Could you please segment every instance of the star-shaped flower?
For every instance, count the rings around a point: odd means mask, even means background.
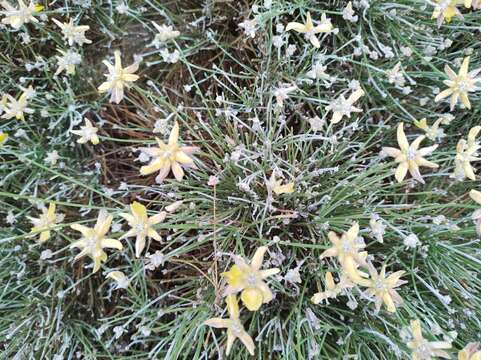
[[[130,282],[130,281],[124,273],[120,271],[111,271],[106,275],[106,279],[107,278],[113,279],[116,282],[114,290],[121,289],[125,289],[129,286]]]
[[[371,277],[367,281],[368,283],[367,288],[367,295],[375,298],[376,311],[379,311],[383,302],[388,311],[392,313],[396,312],[396,307],[402,304],[402,299],[394,288],[398,287],[408,282],[400,279],[404,274],[406,272],[401,270],[386,276],[386,267],[384,264],[379,274],[372,264],[368,262],[368,269]]]
[[[436,120],[432,126],[428,126],[426,117],[418,121],[416,119],[414,122],[415,126],[425,131],[426,137],[431,140],[434,141],[445,136],[444,131],[439,125],[447,125],[451,122],[453,117],[449,117],[445,115],[440,117]]]
[[[270,194],[273,192],[277,195],[294,192],[294,182],[290,182],[283,185],[282,184],[282,180],[277,180],[275,176],[275,171],[273,171],[271,176],[269,180],[267,182],[266,180],[266,185],[267,189]]]
[[[5,104],[4,108],[5,114],[2,115],[1,118],[8,119],[14,118],[14,117],[18,120],[25,120],[25,114],[32,114],[36,111],[28,107],[28,93],[23,92],[18,100],[8,94],[5,95]]]
[[[97,221],[93,229],[79,224],[74,224],[70,226],[73,230],[79,231],[82,235],[81,239],[71,244],[69,248],[78,248],[82,250],[75,258],[75,260],[87,255],[87,256],[91,257],[94,262],[93,273],[97,272],[100,268],[101,262],[105,262],[107,259],[107,254],[102,250],[105,248],[114,248],[120,250],[124,249],[121,242],[115,239],[105,238],[105,237],[109,230],[113,217],[104,210],[103,209],[99,212]]]
[[[476,137],[481,130],[481,126],[476,126],[469,130],[467,142],[464,138],[459,141],[456,148],[455,167],[454,173],[451,176],[451,177],[462,180],[466,177],[472,180],[476,180],[475,171],[471,163],[473,161],[477,161],[481,160],[478,156],[478,151],[481,147],[476,141]]]
[[[255,311],[259,309],[262,304],[270,302],[273,298],[272,292],[263,280],[281,271],[277,268],[273,268],[265,270],[261,270],[264,255],[267,250],[267,246],[262,246],[257,249],[249,265],[244,259],[237,256],[234,257],[235,265],[233,265],[229,271],[221,274],[227,279],[228,285],[223,295],[229,295],[241,292],[241,299],[245,306],[251,311]]]
[[[93,42],[85,37],[85,32],[91,28],[87,25],[82,25],[78,26],[74,25],[73,19],[70,19],[68,23],[63,23],[52,17],[52,21],[58,26],[59,26],[63,34],[63,38],[67,40],[69,45],[72,46],[76,43],[80,46],[84,44],[89,44]]]
[[[402,182],[406,175],[408,170],[413,178],[424,184],[424,180],[420,174],[419,167],[437,168],[438,165],[425,159],[424,157],[431,154],[439,145],[435,145],[425,148],[419,149],[420,143],[424,140],[425,136],[420,136],[414,140],[411,146],[408,142],[403,129],[403,124],[402,122],[398,125],[397,132],[397,139],[400,149],[389,147],[382,147],[382,153],[394,158],[397,163],[399,164],[395,174],[395,177],[398,182]]]
[[[98,130],[98,128],[94,127],[90,121],[86,118],[84,119],[85,123],[85,126],[81,126],[79,130],[71,130],[72,133],[81,137],[77,140],[77,143],[84,144],[90,141],[93,145],[97,145],[99,143],[99,139],[97,134]]]
[[[327,235],[333,246],[322,253],[320,257],[322,259],[328,257],[336,257],[342,267],[344,272],[350,280],[358,284],[365,285],[367,280],[362,277],[366,274],[359,272],[357,268],[361,265],[366,266],[367,251],[362,251],[365,247],[365,243],[358,241],[359,224],[355,222],[348,231],[342,234],[340,239],[336,232],[330,231]]]
[[[361,89],[357,89],[346,99],[342,93],[338,98],[334,100],[325,108],[326,112],[332,111],[333,115],[330,121],[334,124],[340,122],[343,117],[346,116],[350,118],[352,112],[359,113],[363,110],[352,105],[366,93]]]
[[[451,95],[450,104],[450,109],[453,110],[459,98],[467,109],[471,109],[471,105],[467,93],[481,90],[481,87],[475,85],[481,81],[481,77],[476,77],[481,71],[481,67],[468,73],[470,57],[469,56],[464,59],[458,74],[456,74],[447,64],[445,67],[445,71],[450,80],[444,80],[443,83],[449,88],[441,92],[435,97],[435,102],[438,102]]]
[[[149,148],[141,148],[140,150],[148,155],[152,158],[151,162],[147,165],[140,168],[141,175],[147,175],[159,171],[156,181],[158,183],[162,183],[171,169],[177,181],[181,181],[183,179],[184,173],[182,166],[194,166],[193,160],[189,156],[197,151],[198,148],[190,146],[181,146],[178,144],[179,132],[179,124],[176,122],[170,134],[169,139],[167,144],[164,144],[160,139],[156,138],[159,147]]]
[[[58,75],[62,72],[65,71],[67,75],[74,75],[76,70],[76,65],[80,64],[82,59],[80,54],[74,50],[70,49],[66,51],[60,49],[56,49],[62,56],[56,56],[58,64],[58,68],[54,75]]]
[[[30,231],[36,233],[40,232],[40,242],[45,242],[50,238],[51,230],[55,225],[62,221],[63,217],[58,215],[55,213],[56,207],[55,203],[50,203],[48,209],[43,206],[42,213],[39,218],[28,217],[33,225]]]
[[[215,328],[227,328],[227,338],[226,355],[230,354],[234,342],[236,338],[239,338],[251,355],[254,355],[255,345],[251,337],[245,330],[239,318],[240,317],[240,313],[236,295],[228,295],[226,298],[227,307],[229,314],[229,319],[217,318],[212,318],[205,321],[204,324]]]
[[[444,350],[452,347],[450,342],[440,341],[430,342],[425,339],[422,334],[420,320],[412,320],[411,323],[411,328],[413,339],[407,343],[408,348],[412,349],[412,360],[430,360],[435,357],[450,358],[449,354]]]
[[[285,30],[288,31],[293,30],[297,32],[302,33],[311,43],[315,48],[320,48],[320,43],[316,35],[316,34],[321,33],[326,33],[332,31],[333,27],[330,19],[326,18],[326,14],[322,14],[321,18],[321,22],[318,26],[314,26],[311,16],[308,11],[306,15],[306,20],[304,24],[296,22],[292,22],[288,23]]]
[[[145,247],[146,237],[150,237],[159,242],[163,239],[152,226],[161,222],[165,219],[167,213],[163,211],[158,214],[148,218],[146,206],[134,201],[130,206],[131,214],[127,213],[122,213],[120,214],[128,223],[131,228],[122,238],[136,236],[135,250],[136,252],[136,257],[140,257],[141,253]]]
[[[173,29],[173,26],[169,25],[169,26],[164,24],[160,25],[154,22],[152,22],[152,23],[158,32],[155,36],[154,42],[153,43],[157,48],[159,47],[164,43],[168,41],[176,38],[180,36],[180,32],[176,30]]]
[[[355,284],[349,279],[349,277],[344,274],[342,274],[340,279],[338,283],[336,284],[333,277],[331,272],[327,272],[325,276],[325,291],[316,293],[311,297],[311,303],[318,304],[325,300],[327,304],[328,299],[332,299],[335,298],[345,289],[354,287]]]
[[[135,63],[125,68],[122,68],[121,55],[120,51],[114,51],[115,65],[112,65],[109,61],[105,60],[102,62],[107,66],[109,73],[104,75],[106,76],[107,80],[99,86],[98,91],[101,93],[107,92],[111,94],[110,102],[120,103],[124,96],[124,87],[129,88],[131,83],[137,80],[140,76],[133,74],[138,70],[139,64]]]
[[[35,13],[42,11],[44,7],[31,1],[27,7],[23,0],[18,0],[18,8],[13,7],[8,1],[2,1],[1,5],[6,10],[0,11],[0,14],[6,17],[2,19],[2,23],[11,26],[15,29],[19,29],[23,24],[31,22],[38,23],[38,20],[34,16]]]
[[[475,342],[471,342],[466,345],[463,349],[463,350],[459,351],[458,356],[458,360],[481,360],[481,351],[477,349],[479,348],[479,343]]]

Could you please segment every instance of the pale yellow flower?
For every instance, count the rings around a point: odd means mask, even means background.
[[[459,141],[456,148],[455,167],[454,173],[451,176],[451,177],[462,180],[466,177],[472,180],[476,180],[475,171],[471,163],[473,161],[477,161],[481,160],[478,156],[478,151],[481,147],[476,141],[476,137],[481,130],[481,126],[475,126],[469,130],[467,142],[464,138]]]
[[[340,239],[336,232],[330,231],[328,234],[329,239],[333,245],[333,246],[322,253],[320,257],[322,259],[328,257],[336,257],[342,267],[343,271],[351,281],[355,282],[356,284],[365,285],[367,280],[362,277],[366,275],[360,272],[356,269],[361,265],[366,266],[367,251],[360,251],[365,248],[365,244],[358,241],[359,224],[355,222],[348,231],[342,234]]]
[[[459,351],[458,356],[458,360],[481,360],[481,351],[478,350],[479,344],[478,342],[471,342],[466,345],[463,349],[463,350]]]
[[[306,15],[306,20],[304,24],[296,22],[292,22],[288,23],[286,27],[286,31],[294,30],[295,31],[303,34],[311,43],[314,47],[318,48],[320,47],[320,43],[316,35],[316,34],[321,33],[326,33],[332,31],[333,27],[330,19],[326,18],[326,14],[322,14],[321,18],[321,22],[318,26],[314,26],[311,16],[308,11]]]
[[[72,133],[81,137],[77,140],[77,143],[84,144],[90,141],[93,145],[97,145],[100,141],[97,134],[98,130],[98,128],[94,127],[90,121],[86,118],[84,118],[85,124],[85,126],[81,126],[79,130],[71,130]]]
[[[282,180],[277,180],[275,176],[275,172],[273,171],[269,181],[266,182],[266,186],[269,193],[273,192],[277,195],[280,195],[286,193],[290,193],[294,192],[294,182],[290,182],[283,185],[282,184]]]
[[[441,92],[435,97],[435,103],[449,96],[451,97],[450,104],[451,111],[453,110],[459,98],[467,109],[471,109],[470,101],[467,93],[481,90],[481,87],[476,86],[477,83],[481,82],[481,77],[476,77],[481,71],[481,67],[468,73],[470,57],[469,56],[464,58],[464,59],[458,74],[456,74],[447,64],[445,67],[445,71],[450,80],[444,80],[443,83],[449,88]]]
[[[425,159],[424,156],[430,155],[437,147],[439,145],[435,145],[428,147],[419,149],[420,143],[424,140],[425,136],[420,136],[413,141],[411,145],[409,144],[404,132],[403,123],[399,123],[397,130],[397,139],[400,149],[389,147],[383,147],[382,152],[387,155],[394,158],[397,163],[399,164],[395,174],[395,177],[398,182],[402,182],[409,170],[412,177],[418,181],[424,184],[424,180],[420,174],[419,167],[437,168],[438,165]]]
[[[425,339],[422,334],[420,320],[412,320],[411,323],[411,328],[413,339],[407,343],[408,348],[412,349],[412,360],[430,360],[436,358],[434,357],[450,358],[450,355],[444,350],[452,347],[450,342],[442,341],[438,341],[430,342]]]
[[[311,303],[318,304],[325,300],[332,299],[337,297],[344,289],[351,288],[355,285],[349,278],[349,277],[344,274],[342,274],[338,283],[336,284],[333,277],[331,272],[327,272],[325,276],[325,291],[316,293],[311,297]]]
[[[15,118],[18,120],[25,120],[25,114],[32,114],[36,111],[28,107],[28,93],[23,92],[18,100],[10,95],[6,94],[5,96],[5,100],[4,110],[5,114],[2,115],[1,118],[8,119]]]
[[[5,133],[0,131],[0,146],[4,144],[7,140],[9,135],[7,134],[9,133]]]
[[[89,44],[93,42],[85,37],[85,32],[91,28],[87,25],[82,25],[78,26],[74,25],[73,19],[70,19],[68,23],[63,23],[52,17],[52,21],[58,26],[59,26],[62,32],[64,39],[66,39],[69,45],[72,46],[76,43],[80,46],[84,44]]]
[[[244,345],[250,354],[254,356],[255,345],[251,337],[245,330],[240,320],[240,313],[236,295],[228,295],[226,298],[227,307],[229,314],[229,319],[217,318],[212,318],[205,321],[204,324],[215,328],[227,328],[227,336],[226,355],[230,354],[235,339],[238,338]]]
[[[34,226],[31,228],[31,232],[35,232],[36,233],[40,232],[40,239],[39,237],[40,242],[44,242],[48,240],[51,234],[51,230],[57,223],[61,222],[63,217],[58,215],[55,213],[56,207],[55,203],[50,203],[48,209],[43,206],[42,213],[39,218],[28,217]]]
[[[481,236],[481,209],[477,209],[472,215],[472,219],[476,226],[476,231],[479,236]],[[469,194],[472,199],[481,206],[481,192],[473,189],[474,190],[471,190]]]
[[[74,75],[76,71],[76,65],[80,64],[82,59],[80,54],[74,50],[70,49],[71,50],[64,51],[60,49],[56,50],[63,56],[56,56],[58,65],[57,72],[56,70],[55,75],[59,75],[61,72],[65,71],[67,75]]]
[[[134,201],[130,206],[131,213],[122,213],[120,214],[128,223],[131,228],[122,238],[135,236],[136,240],[135,247],[136,257],[140,257],[141,253],[145,247],[146,237],[150,237],[159,242],[163,239],[152,226],[161,222],[165,219],[167,213],[163,211],[158,214],[148,218],[146,206]]]
[[[149,148],[141,148],[140,150],[148,155],[152,158],[151,162],[147,165],[140,168],[141,175],[147,175],[159,171],[156,182],[160,183],[164,180],[171,169],[177,181],[181,181],[183,179],[184,173],[182,166],[194,166],[193,160],[188,156],[197,151],[197,147],[180,146],[178,142],[179,134],[179,124],[176,122],[170,134],[169,139],[167,144],[164,144],[160,139],[156,138],[159,147]]]
[[[228,272],[221,273],[226,278],[228,285],[223,295],[229,295],[241,292],[241,299],[245,306],[251,311],[255,311],[259,309],[262,304],[270,302],[273,298],[272,292],[263,280],[281,271],[277,268],[273,268],[265,270],[261,270],[264,255],[267,250],[266,246],[258,247],[249,265],[244,259],[236,256],[234,259],[235,263]]]
[[[78,248],[82,251],[74,258],[76,260],[86,255],[92,258],[94,262],[93,273],[97,272],[100,268],[101,262],[105,262],[107,259],[107,254],[102,250],[105,248],[114,248],[120,250],[124,249],[121,242],[115,239],[105,238],[105,237],[109,230],[113,218],[105,210],[101,210],[98,215],[98,218],[94,228],[90,228],[83,225],[77,224],[71,225],[71,228],[82,233],[82,238],[70,245],[70,248]]]
[[[434,9],[432,16],[432,19],[437,19],[437,26],[441,26],[445,19],[449,24],[454,16],[464,18],[457,6],[463,3],[466,0],[433,0],[437,4]]]
[[[124,93],[124,87],[130,88],[130,83],[136,81],[140,76],[133,74],[138,70],[139,64],[135,63],[125,68],[122,68],[121,55],[120,51],[114,51],[115,63],[113,66],[109,61],[104,60],[103,63],[107,66],[109,73],[104,75],[107,77],[107,81],[101,84],[97,90],[101,93],[107,92],[111,94],[110,101],[111,102],[119,103],[123,99]]]
[[[130,281],[124,273],[120,271],[110,271],[106,276],[106,278],[108,278],[112,279],[116,282],[115,289],[125,289],[129,286],[130,282]]]
[[[35,13],[42,11],[44,7],[31,1],[27,7],[23,0],[18,0],[18,8],[13,7],[8,1],[2,1],[1,5],[6,10],[0,11],[0,14],[6,17],[2,19],[2,23],[10,26],[15,29],[19,29],[23,24],[31,22],[38,23],[38,20],[34,17]]]
[[[362,112],[362,109],[354,106],[354,103],[361,97],[366,93],[361,89],[357,89],[346,99],[342,93],[338,98],[335,99],[325,108],[326,112],[332,111],[333,113],[331,120],[330,119],[331,123],[335,124],[341,121],[344,116],[351,117],[351,112],[357,113]]]
[[[368,282],[367,289],[367,295],[375,298],[376,311],[379,311],[383,302],[388,312],[394,313],[396,311],[396,307],[402,304],[402,299],[394,288],[398,287],[408,282],[400,279],[404,274],[406,272],[401,270],[386,276],[386,267],[383,265],[379,274],[372,264],[368,262],[368,269],[371,277],[366,281]]]

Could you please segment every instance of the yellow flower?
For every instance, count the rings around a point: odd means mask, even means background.
[[[358,113],[363,111],[360,108],[353,106],[356,101],[366,93],[361,89],[357,89],[346,99],[343,94],[342,94],[337,98],[332,101],[325,109],[327,112],[332,111],[333,115],[331,119],[331,123],[335,124],[340,122],[344,116],[351,117],[352,112]]]
[[[79,26],[74,25],[73,20],[74,19],[70,19],[68,23],[63,23],[52,17],[52,21],[58,26],[59,26],[63,34],[63,38],[67,40],[69,45],[72,46],[76,43],[81,47],[84,43],[89,44],[93,42],[85,37],[85,32],[91,28],[87,25],[83,25]]]
[[[77,143],[84,144],[90,141],[93,145],[97,145],[99,143],[99,139],[97,134],[98,130],[98,128],[94,127],[90,121],[86,118],[84,119],[85,123],[85,126],[81,126],[79,130],[71,130],[72,133],[81,137],[77,140]]]
[[[53,227],[63,219],[55,213],[56,207],[55,203],[50,203],[48,210],[44,207],[42,210],[42,214],[39,218],[35,218],[29,217],[30,221],[35,225],[31,228],[31,232],[36,232],[34,233],[40,232],[40,242],[46,242],[50,237],[50,232]]]
[[[481,82],[481,77],[476,77],[481,70],[481,68],[468,72],[470,58],[469,56],[464,59],[458,74],[456,74],[447,64],[445,67],[445,71],[450,80],[444,80],[443,83],[449,88],[441,92],[435,97],[435,103],[451,95],[450,104],[451,111],[453,110],[459,98],[467,109],[471,109],[471,105],[467,93],[481,90],[481,87],[476,86],[476,83]]]
[[[156,182],[161,183],[169,173],[171,169],[177,181],[181,181],[184,175],[184,172],[181,166],[194,166],[193,160],[188,156],[197,151],[196,147],[179,146],[178,142],[179,134],[179,126],[176,121],[169,137],[168,144],[164,144],[160,139],[156,138],[159,147],[149,148],[141,148],[140,150],[150,156],[152,159],[149,165],[140,167],[140,171],[141,175],[147,175],[159,171]]]
[[[328,257],[336,257],[341,265],[346,276],[352,281],[358,284],[365,285],[367,280],[362,277],[366,274],[359,272],[357,268],[361,265],[366,266],[367,251],[360,251],[365,248],[365,244],[361,243],[356,239],[358,238],[359,226],[357,222],[355,222],[348,231],[342,234],[341,239],[336,233],[332,231],[327,234],[333,246],[322,253],[320,257],[322,259]]]
[[[272,191],[277,195],[294,192],[294,182],[290,182],[286,184],[282,185],[282,180],[276,180],[275,174],[274,170],[269,180],[269,181],[266,182],[267,191],[271,193]]]
[[[328,299],[332,298],[336,298],[338,294],[342,292],[343,289],[350,288],[354,286],[354,285],[345,274],[342,274],[340,279],[338,283],[335,283],[331,272],[327,272],[325,276],[325,291],[316,293],[311,297],[311,302],[315,304],[319,304],[324,300],[326,300],[326,304]]]
[[[458,360],[481,360],[481,351],[478,351],[479,343],[473,342],[467,344],[463,350],[459,351],[458,356]]]
[[[432,19],[437,19],[438,27],[446,20],[449,24],[454,16],[458,16],[463,19],[463,17],[457,6],[465,0],[434,0],[437,4],[434,10],[432,15]]]
[[[456,148],[455,167],[454,173],[450,176],[459,179],[463,179],[466,177],[472,180],[476,180],[475,171],[471,165],[471,161],[476,161],[481,160],[478,156],[478,151],[481,147],[481,146],[476,143],[476,137],[481,130],[481,126],[476,126],[469,130],[467,141],[463,139],[459,140]]]
[[[134,201],[130,206],[131,214],[127,213],[122,213],[120,214],[128,223],[131,228],[122,238],[136,236],[136,241],[135,245],[136,257],[139,257],[145,246],[147,236],[152,238],[160,242],[162,238],[152,226],[159,223],[165,219],[166,215],[165,211],[148,218],[146,206]]]
[[[316,34],[321,33],[325,33],[330,32],[333,28],[331,21],[327,19],[325,14],[322,14],[321,21],[320,25],[314,26],[311,16],[309,12],[307,12],[306,17],[306,21],[304,24],[296,22],[292,22],[288,23],[286,27],[286,31],[294,30],[295,31],[304,34],[307,40],[309,40],[314,47],[319,48],[320,44]]]
[[[239,318],[240,317],[240,313],[236,295],[228,295],[226,298],[227,307],[229,314],[229,319],[217,318],[212,318],[205,321],[204,324],[215,328],[227,328],[227,338],[226,355],[230,354],[235,339],[238,338],[244,345],[250,354],[254,356],[255,345],[251,337],[245,330]]]
[[[2,19],[2,23],[11,26],[15,29],[19,29],[23,24],[31,22],[38,23],[38,21],[33,15],[38,12],[42,11],[44,7],[31,1],[27,7],[23,0],[18,0],[18,9],[14,7],[7,1],[2,1],[1,5],[6,10],[0,11],[0,14],[6,17]]]
[[[105,262],[107,259],[107,254],[102,250],[105,248],[114,248],[120,250],[124,249],[121,242],[115,239],[105,238],[105,236],[108,232],[113,218],[105,210],[101,210],[98,215],[98,219],[93,229],[79,224],[75,224],[71,225],[71,228],[82,233],[82,238],[70,245],[70,248],[78,248],[82,251],[74,258],[76,260],[86,255],[92,258],[94,262],[93,273],[97,272],[100,268],[101,262]]]
[[[379,274],[372,264],[368,262],[368,269],[371,277],[367,280],[368,284],[367,295],[375,298],[376,311],[379,311],[383,302],[388,312],[394,313],[398,305],[402,304],[402,299],[394,288],[398,287],[408,282],[400,279],[404,274],[406,272],[401,270],[386,276],[386,272],[385,265],[383,265]]]
[[[0,131],[0,146],[4,144],[7,141],[8,137],[8,133],[5,133]]]
[[[429,360],[435,357],[450,358],[449,354],[443,349],[449,349],[452,347],[450,342],[440,341],[430,342],[425,339],[422,334],[420,320],[412,320],[411,323],[411,328],[413,339],[407,343],[408,348],[412,349],[412,360]]]
[[[107,81],[101,84],[98,89],[99,93],[109,92],[111,96],[109,101],[111,102],[119,103],[123,99],[124,93],[124,87],[129,87],[131,82],[136,81],[140,76],[133,74],[138,70],[139,64],[135,63],[125,68],[122,68],[121,57],[120,51],[114,51],[115,65],[113,65],[108,61],[104,60],[103,63],[107,66],[109,73],[104,75],[107,77]]]
[[[5,119],[10,119],[15,117],[18,120],[25,120],[25,113],[29,114],[33,114],[34,110],[28,107],[28,100],[29,96],[27,92],[23,92],[18,101],[10,95],[6,94],[3,102],[5,103],[4,108],[5,113],[1,117]]]
[[[126,289],[129,285],[130,281],[124,273],[120,271],[112,271],[107,274],[106,277],[112,279],[117,282],[116,283],[115,289]]]
[[[240,257],[235,256],[235,263],[228,272],[221,273],[226,278],[228,285],[223,296],[234,294],[241,292],[241,299],[244,304],[250,311],[257,311],[263,303],[267,303],[273,299],[273,294],[267,285],[264,281],[266,278],[276,274],[280,271],[277,267],[265,270],[261,270],[264,255],[267,250],[267,246],[262,246],[257,249],[252,259],[250,264]]]
[[[434,145],[426,148],[418,149],[425,136],[420,136],[414,140],[411,146],[408,142],[403,129],[403,123],[399,123],[397,130],[397,139],[400,149],[389,147],[383,147],[382,152],[395,159],[395,161],[399,164],[395,174],[395,177],[398,182],[402,182],[406,175],[408,170],[414,179],[424,184],[424,181],[419,171],[419,167],[437,168],[438,165],[425,159],[424,156],[430,155],[437,147],[439,145]]]
[[[481,236],[481,209],[477,209],[472,215],[472,220],[475,222],[477,234]],[[481,205],[481,192],[473,189],[474,190],[471,190],[469,194],[472,199],[480,205]]]

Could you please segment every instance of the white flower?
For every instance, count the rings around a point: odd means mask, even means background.
[[[327,112],[332,111],[333,115],[330,121],[334,124],[340,122],[343,117],[346,116],[350,119],[352,111],[357,113],[362,111],[362,109],[352,106],[359,98],[365,94],[361,88],[355,91],[346,99],[342,93],[337,99],[332,101],[325,109]]]
[[[52,150],[54,151],[49,152],[44,160],[46,164],[55,165],[60,157],[59,156],[58,152],[56,150]]]
[[[36,111],[28,107],[28,92],[23,92],[18,101],[10,95],[6,94],[2,102],[4,102],[3,109],[5,113],[0,117],[6,119],[10,119],[14,117],[18,120],[25,120],[24,114],[32,114]]]
[[[316,116],[312,118],[308,118],[308,121],[311,127],[311,130],[315,132],[320,131],[321,131],[325,123],[324,119],[322,119],[317,116]]]
[[[284,100],[288,99],[288,94],[298,89],[296,85],[284,84],[280,84],[280,87],[276,88],[273,93],[276,98],[278,107],[283,107],[284,105]]]
[[[165,48],[160,51],[160,55],[162,56],[164,62],[171,63],[176,63],[178,62],[180,57],[180,52],[177,50],[172,51],[171,53]]]
[[[97,135],[98,129],[99,128],[94,127],[90,121],[86,118],[84,119],[85,123],[85,126],[81,126],[80,130],[71,130],[72,133],[81,137],[77,141],[77,143],[84,144],[90,141],[93,145],[97,145],[99,143],[99,139]]]
[[[130,282],[130,281],[124,273],[120,271],[113,271],[111,272],[107,273],[106,278],[114,279],[112,280],[116,281],[115,290],[120,289],[125,289],[129,286]]]
[[[417,247],[420,243],[419,239],[415,234],[411,234],[405,237],[403,242],[405,246],[409,248],[413,248]]]
[[[121,55],[120,51],[114,51],[115,63],[113,66],[109,61],[104,60],[103,63],[107,66],[109,73],[104,75],[108,78],[107,80],[99,86],[98,91],[101,93],[107,92],[111,94],[110,102],[120,103],[124,95],[124,87],[129,87],[132,82],[138,80],[139,76],[134,74],[138,69],[139,65],[138,63],[131,64],[131,65],[122,69]]]
[[[310,71],[308,71],[306,75],[310,78],[313,79],[329,79],[329,75],[324,71],[328,68],[319,62],[316,62],[312,67]]]
[[[80,64],[82,59],[80,54],[74,50],[70,49],[66,51],[59,49],[56,50],[63,56],[56,56],[58,64],[58,68],[54,75],[58,75],[62,72],[65,71],[67,75],[71,75],[75,74],[76,66]]]
[[[59,26],[62,32],[64,39],[66,39],[69,45],[72,46],[76,43],[80,46],[84,44],[89,44],[93,42],[85,37],[85,32],[91,28],[87,25],[83,25],[77,26],[73,24],[73,19],[70,19],[68,23],[63,23],[52,17],[52,21],[58,26]]]
[[[158,32],[155,36],[153,43],[154,46],[158,48],[164,43],[170,40],[172,40],[180,36],[180,32],[173,29],[173,26],[169,26],[164,24],[162,25],[158,25],[157,23],[153,22],[152,23],[157,30]]]
[[[358,17],[355,13],[352,6],[352,2],[350,0],[343,10],[342,14],[344,19],[354,23],[358,21]]]
[[[31,22],[38,23],[38,20],[34,16],[34,14],[42,10],[44,6],[35,4],[32,0],[28,6],[26,6],[23,0],[18,0],[18,9],[12,6],[7,0],[1,2],[2,7],[6,10],[0,11],[0,14],[6,17],[2,19],[2,23],[11,26],[15,29],[19,29],[23,24]]]
[[[239,27],[243,28],[246,35],[247,36],[253,38],[254,38],[256,33],[257,23],[255,19],[251,20],[246,20],[241,23],[239,23]]]
[[[398,62],[395,66],[395,67],[391,69],[386,71],[386,76],[387,74],[388,81],[390,84],[394,84],[397,86],[403,87],[405,84],[405,79],[403,74],[401,71],[401,62]]]

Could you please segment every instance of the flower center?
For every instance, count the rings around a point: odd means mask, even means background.
[[[407,151],[406,156],[408,160],[414,160],[417,154],[417,151],[411,147],[409,147]]]
[[[249,287],[255,287],[257,283],[257,279],[255,275],[256,274],[249,273],[246,278],[246,282]]]

